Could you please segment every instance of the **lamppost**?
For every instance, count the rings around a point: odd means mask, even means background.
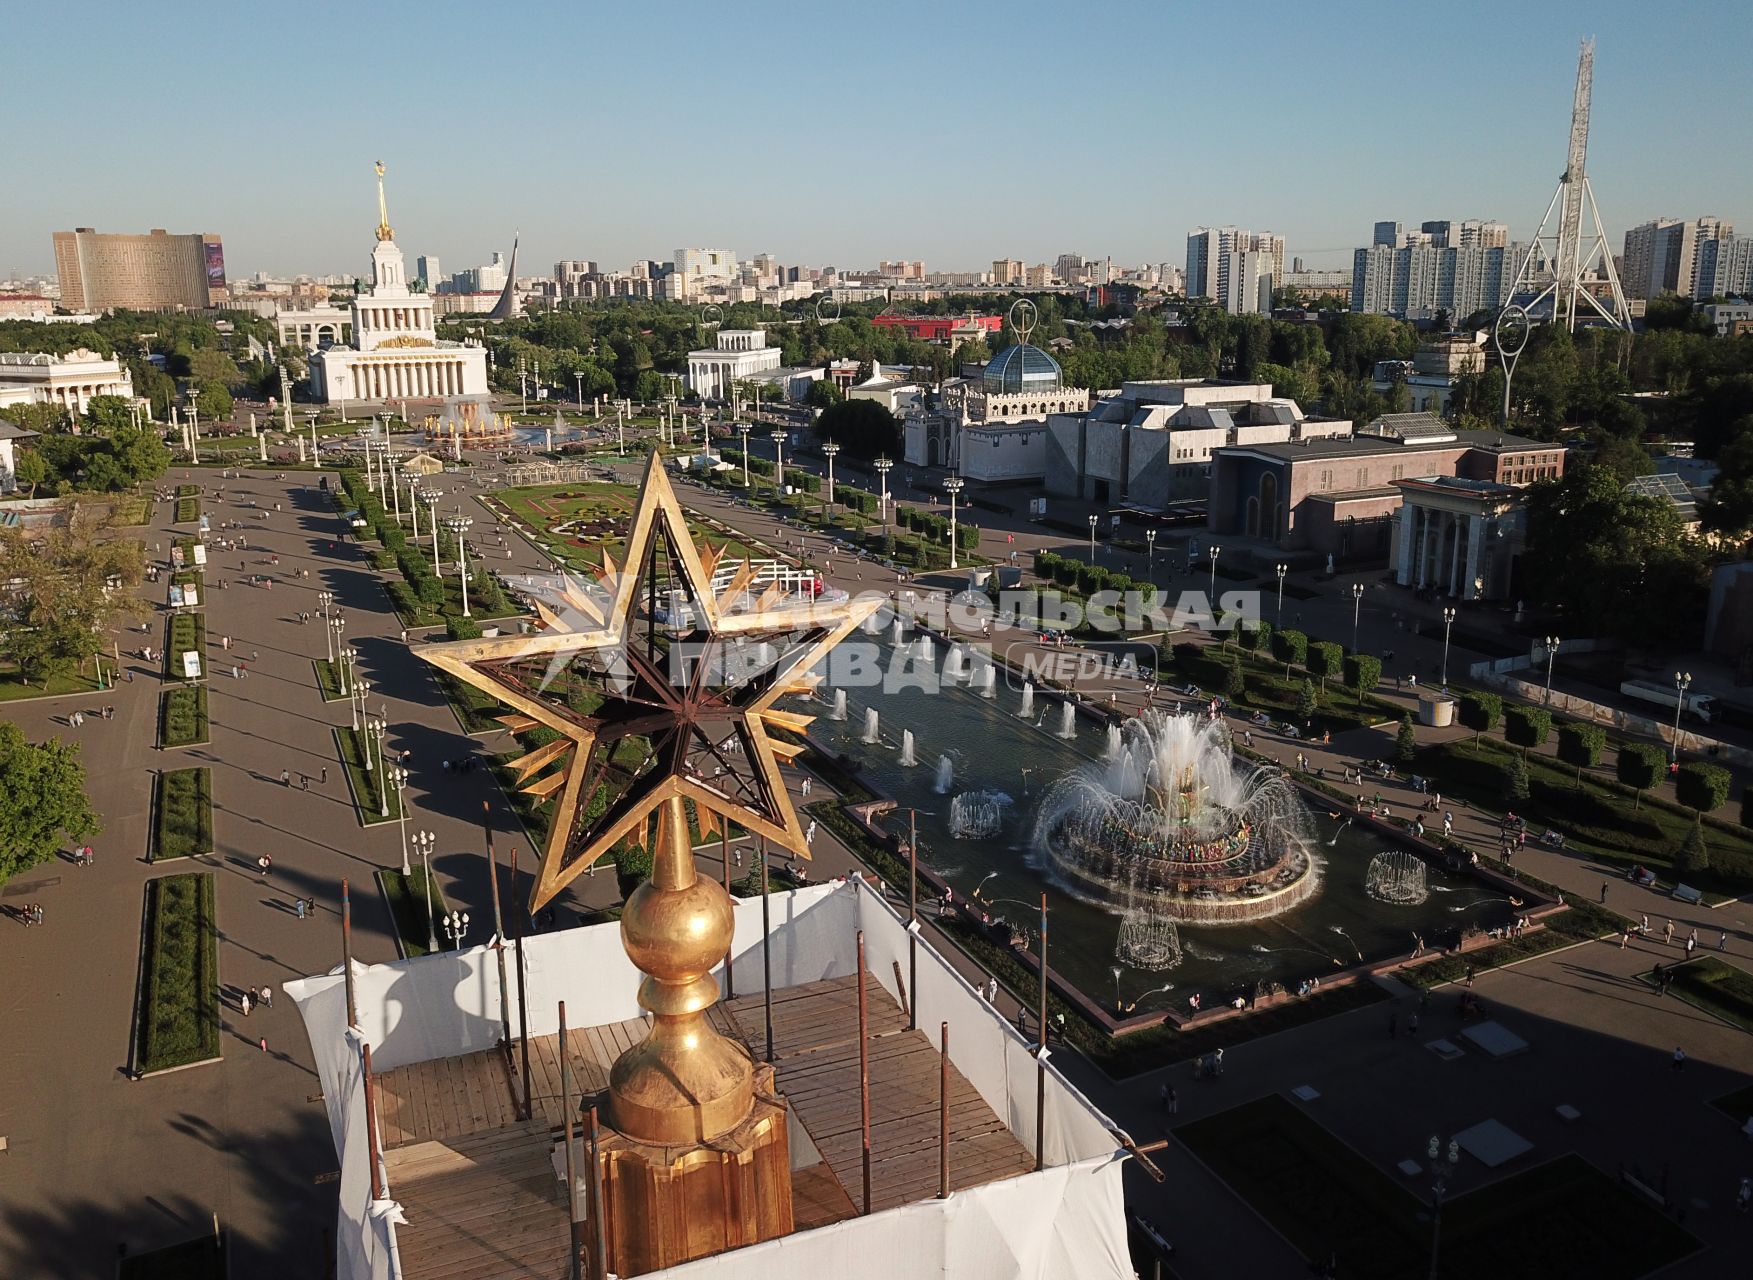
[[[775,486],[777,495],[782,499],[784,494],[783,471],[783,447],[788,433],[782,430],[775,430],[770,433],[770,439],[774,442],[776,455],[775,470]]]
[[[1152,528],[1146,530],[1144,535],[1147,545],[1147,579],[1154,581],[1154,545],[1158,535],[1158,530]]]
[[[577,390],[577,407],[581,413],[583,408],[582,393],[582,383],[584,375],[581,371],[575,371],[575,379]]]
[[[353,691],[350,677],[357,657],[357,651],[349,646],[340,646],[337,633],[337,650],[340,692],[344,695],[351,697]]]
[[[1364,588],[1361,582],[1354,582],[1350,590],[1354,600],[1354,620],[1352,652],[1357,654],[1361,604]]]
[[[827,503],[829,512],[831,516],[835,496],[834,483],[834,462],[835,458],[841,450],[841,446],[837,443],[830,441],[821,445],[821,451],[827,461],[827,482],[828,488]]]
[[[435,840],[434,832],[426,831],[417,831],[411,838],[422,862],[423,880],[425,895],[425,913],[428,926],[428,933],[426,947],[429,954],[437,950],[431,894],[431,883],[429,859]]]
[[[1545,688],[1545,703],[1549,705],[1551,701],[1555,659],[1561,640],[1556,636],[1549,636],[1544,639],[1547,648],[1548,666]]]
[[[362,732],[362,726],[370,719],[365,711],[366,699],[372,683],[367,679],[359,678],[353,681],[354,698],[350,710],[353,728],[356,734]],[[373,768],[368,749],[365,753],[364,768],[369,773]],[[368,739],[361,739],[369,746]]]
[[[387,730],[387,721],[382,717],[372,717],[368,715],[366,719],[367,740],[366,744],[367,768],[371,770],[370,759],[374,740],[379,766],[376,771],[380,804],[379,818],[388,818],[388,806],[387,802],[388,788],[386,779],[387,769],[383,745]]]
[[[749,448],[748,441],[751,429],[750,424],[740,423],[735,426],[742,439],[742,450],[744,477],[744,488],[748,490],[751,486],[749,463]]]
[[[889,520],[888,509],[887,475],[894,466],[893,460],[885,456],[879,456],[872,465],[879,475],[881,490],[879,501],[883,522],[885,544],[888,536],[888,524]]]
[[[459,950],[470,922],[469,913],[453,910],[444,916],[441,921],[442,927],[452,943],[454,949]]]
[[[1215,588],[1215,571],[1221,549],[1218,545],[1214,544],[1209,549],[1210,571],[1210,583],[1209,596],[1214,608],[1217,594]]]
[[[1429,1280],[1437,1280],[1439,1261],[1441,1212],[1449,1181],[1457,1168],[1459,1157],[1458,1141],[1451,1139],[1445,1152],[1439,1135],[1432,1135],[1426,1148],[1432,1187],[1433,1226]]]
[[[1098,516],[1092,512],[1087,518],[1089,530],[1089,562],[1093,567],[1096,557],[1096,533],[1098,522]]]
[[[471,617],[468,601],[467,587],[466,548],[464,538],[468,530],[472,525],[472,519],[462,514],[458,514],[445,520],[445,527],[456,537],[459,560],[459,574],[461,581],[462,616]]]
[[[421,497],[428,507],[429,525],[432,539],[433,571],[435,576],[442,576],[440,564],[437,509],[438,501],[445,496],[443,490],[431,489],[423,489]]]
[[[332,626],[333,621],[328,612],[328,607],[334,599],[334,593],[327,591],[317,592],[317,615],[322,624],[322,628],[325,639],[325,656],[331,667],[335,664],[332,640],[334,633]]]
[[[406,768],[398,766],[388,770],[398,797],[398,820],[401,842],[401,870],[404,877],[408,876],[410,872],[407,835],[407,805],[405,799],[405,792],[409,774]]]
[[[1450,634],[1453,622],[1456,617],[1456,610],[1452,607],[1445,607],[1442,612],[1444,623],[1444,638],[1441,674],[1442,691],[1447,692],[1447,666],[1450,643]]]
[[[521,414],[528,415],[528,375],[523,357],[520,356],[518,362],[518,376],[520,385]]]
[[[1670,760],[1671,764],[1676,764],[1680,739],[1680,718],[1685,705],[1687,691],[1693,679],[1690,672],[1678,672],[1674,677],[1677,694],[1676,701],[1673,738]]]
[[[400,497],[400,485],[395,468],[389,454],[389,445],[386,439],[381,463],[386,483],[392,493],[393,510],[396,523],[401,524]],[[387,429],[388,421],[386,417],[385,424]]]
[[[364,451],[367,476],[368,491],[375,493],[377,489],[373,464],[373,452],[370,446],[369,437],[369,429],[363,426],[358,428],[356,434]]]
[[[957,553],[958,536],[957,527],[957,497],[965,486],[965,481],[959,475],[953,474],[943,480],[943,488],[949,494],[950,504],[950,556],[949,569],[954,570],[959,567]]]
[[[417,550],[419,537],[418,518],[418,507],[420,503],[420,477],[416,474],[408,474],[408,485],[410,493],[410,510],[412,521],[412,540]]]
[[[1282,630],[1282,604],[1284,583],[1288,570],[1288,565],[1282,562],[1275,565],[1275,571],[1277,582],[1277,593],[1275,627]]]
[[[1123,971],[1122,966],[1114,965],[1110,969],[1115,981],[1115,1008],[1117,1013],[1121,1011],[1122,1000],[1120,987]]]

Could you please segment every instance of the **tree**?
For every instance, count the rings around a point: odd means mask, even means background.
[[[1675,855],[1673,864],[1677,873],[1693,873],[1709,869],[1710,863],[1709,851],[1704,836],[1702,818],[1698,817]]]
[[[1550,734],[1552,720],[1550,712],[1542,708],[1514,705],[1505,710],[1505,737],[1511,744],[1521,747],[1524,758],[1530,748],[1538,748],[1545,744]]]
[[[843,402],[845,398],[837,384],[829,379],[824,378],[812,381],[804,397],[805,404],[813,408],[826,409]]]
[[[41,454],[33,449],[26,448],[18,451],[15,457],[15,477],[17,484],[27,488],[27,497],[34,497],[37,487],[48,479],[48,468]]]
[[[1331,642],[1316,642],[1308,645],[1307,670],[1320,682],[1320,692],[1323,697],[1327,679],[1340,677],[1344,670],[1344,651],[1341,645]]]
[[[1712,811],[1726,803],[1730,793],[1732,782],[1730,773],[1719,766],[1703,762],[1690,762],[1681,766],[1675,775],[1676,797],[1681,803],[1695,810],[1697,816]]]
[[[1290,679],[1291,667],[1305,663],[1308,651],[1308,638],[1302,631],[1282,629],[1275,632],[1272,637],[1272,648],[1275,657],[1286,664],[1286,679]]]
[[[1296,707],[1297,718],[1306,724],[1311,721],[1316,711],[1318,702],[1317,692],[1313,682],[1306,676],[1299,686]]]
[[[230,420],[234,407],[233,399],[229,391],[223,383],[212,381],[203,385],[196,401],[196,406],[202,417],[214,422]]]
[[[19,529],[0,529],[0,580],[10,584],[9,607],[12,623],[0,643],[26,680],[42,681],[78,668],[106,647],[105,634],[118,620],[135,615],[141,607],[130,591],[143,577],[143,547],[137,539],[110,536],[109,524],[94,507],[75,503],[65,523],[28,542]]]
[[[64,839],[83,841],[102,827],[87,798],[79,747],[52,738],[41,744],[29,743],[18,725],[0,721],[0,883],[55,856]]]
[[[870,461],[880,455],[898,456],[901,442],[899,420],[883,405],[870,399],[851,399],[824,409],[816,423],[816,433],[821,440],[839,443],[848,455]]]
[[[1462,725],[1474,731],[1476,748],[1483,733],[1492,731],[1498,724],[1502,709],[1502,700],[1498,695],[1482,691],[1476,691],[1464,694],[1459,706],[1459,715]]]
[[[1233,654],[1227,664],[1224,687],[1222,691],[1224,696],[1233,703],[1239,702],[1245,697],[1246,691],[1245,677],[1239,654]]]
[[[1530,783],[1528,766],[1524,757],[1520,755],[1512,756],[1507,772],[1505,788],[1506,799],[1514,803],[1526,802],[1530,796]]]
[[[1620,783],[1634,789],[1634,809],[1640,808],[1642,792],[1659,784],[1667,768],[1665,753],[1658,747],[1644,743],[1627,743],[1620,746],[1616,760],[1616,776]]]
[[[1378,657],[1366,654],[1356,654],[1345,657],[1344,662],[1347,682],[1356,694],[1358,706],[1362,708],[1364,695],[1376,687],[1381,678],[1382,662]]]
[[[1406,713],[1402,716],[1396,736],[1396,758],[1400,763],[1411,764],[1416,759],[1417,744],[1416,731],[1411,713]]]
[[[1239,629],[1239,642],[1241,647],[1251,652],[1269,652],[1273,629],[1271,624],[1264,621],[1250,622],[1243,622]]]
[[[1567,723],[1560,728],[1557,746],[1558,758],[1577,769],[1576,785],[1579,789],[1583,770],[1597,766],[1606,743],[1606,732],[1599,726],[1581,723]]]

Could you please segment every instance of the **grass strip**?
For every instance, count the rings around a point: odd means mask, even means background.
[[[146,883],[140,982],[134,1041],[134,1065],[141,1075],[220,1057],[220,1030],[214,874],[209,871],[159,877]]]
[[[387,812],[380,812],[379,771],[384,765],[376,759],[376,747],[372,746],[372,770],[365,769],[365,753],[369,739],[364,733],[346,725],[334,730],[339,755],[346,772],[361,824],[367,826],[400,820],[400,795],[393,785],[387,787]]]
[[[1713,956],[1700,956],[1695,959],[1667,967],[1665,971],[1673,977],[1669,991],[1672,995],[1745,1031],[1753,1032],[1753,975]],[[1650,975],[1646,974],[1642,977],[1648,982]]]
[[[193,523],[199,519],[200,511],[200,503],[198,498],[192,497],[179,497],[176,501],[174,519],[175,523]]]
[[[160,773],[157,778],[153,831],[148,854],[149,862],[194,856],[213,852],[213,829],[210,770],[204,766]]]
[[[439,941],[441,950],[443,935],[438,923],[449,909],[436,875],[431,878],[431,915],[427,907],[427,875],[420,865],[412,865],[407,877],[397,869],[386,869],[377,873],[379,884],[389,909],[404,956],[410,958],[428,954],[428,937]]]
[[[332,702],[346,699],[349,695],[341,690],[340,683],[340,672],[336,663],[326,658],[314,661],[319,690],[325,702]]]
[[[192,679],[205,678],[209,672],[205,649],[206,642],[204,616],[199,612],[181,612],[172,615],[168,621],[164,654],[164,669],[167,678],[175,680],[191,679],[183,674],[182,654],[193,651],[198,657],[198,675]]]
[[[206,744],[210,736],[206,687],[192,684],[169,689],[161,695],[159,717],[159,745],[166,749]]]

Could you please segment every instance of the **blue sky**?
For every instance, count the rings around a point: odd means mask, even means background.
[[[1311,265],[1345,266],[1377,218],[1494,217],[1531,234],[1562,170],[1578,40],[1597,37],[1590,175],[1612,236],[1649,216],[1718,214],[1753,233],[1753,97],[1745,78],[1753,5],[1480,0],[1464,5],[1325,3],[866,4],[520,3],[102,3],[14,6],[3,100],[12,152],[0,212],[0,274],[50,270],[53,229],[219,231],[233,277],[259,270],[365,272],[375,215],[371,162],[385,160],[398,243],[456,270],[483,260],[521,228],[526,273],[577,256],[614,268],[688,244],[776,254],[785,262],[865,267],[885,258],[924,258],[931,269],[979,269],[1001,254],[1046,261],[1063,252],[1182,262],[1189,227],[1232,223],[1280,232]]]

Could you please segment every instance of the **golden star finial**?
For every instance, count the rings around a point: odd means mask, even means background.
[[[803,750],[769,731],[802,732],[813,718],[775,707],[782,696],[813,691],[812,668],[880,605],[881,600],[825,602],[768,588],[750,600],[756,566],[746,563],[715,592],[712,576],[722,553],[698,551],[656,451],[648,462],[620,566],[607,554],[597,583],[563,575],[536,608],[547,629],[538,633],[436,644],[417,650],[425,660],[510,707],[502,722],[517,731],[543,726],[557,735],[508,765],[526,793],[554,800],[553,816],[530,906],[536,910],[625,840],[659,851],[687,833],[668,830],[689,807],[702,836],[730,822],[803,858],[810,854],[779,768]]]

